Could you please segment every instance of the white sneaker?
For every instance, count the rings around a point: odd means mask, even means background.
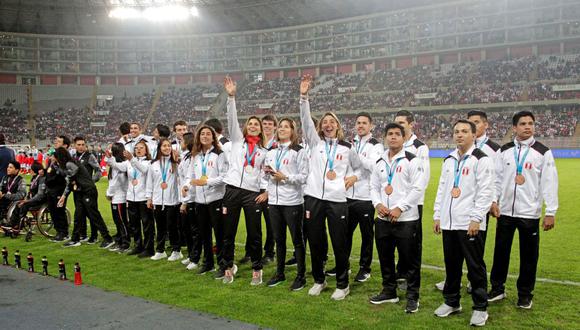
[[[480,311],[474,310],[470,321],[470,325],[475,326],[483,326],[485,325],[488,318],[488,314],[487,311]]]
[[[445,284],[445,280],[442,281],[437,283],[436,282],[435,286],[439,291],[443,291],[444,289]]]
[[[316,283],[309,289],[308,294],[311,296],[319,296],[322,291],[327,287],[327,283],[326,281],[321,284],[317,283]]]
[[[462,306],[456,307],[452,307],[444,303],[438,307],[434,312],[435,315],[439,317],[446,317],[453,313],[462,311]]]
[[[232,268],[231,269],[231,270],[234,276],[235,274],[236,276],[238,269],[238,268],[236,264],[234,264]]]
[[[183,256],[181,252],[175,251],[174,251],[167,260],[170,261],[177,261],[183,259]]]
[[[193,262],[188,263],[186,269],[189,270],[193,270],[198,268],[198,264]],[[182,262],[183,264],[183,261]]]
[[[334,292],[331,297],[331,299],[336,300],[342,300],[348,295],[350,291],[348,285],[345,289],[341,289],[337,288]]]
[[[157,260],[166,259],[167,257],[167,256],[166,252],[161,252],[163,253],[156,252],[155,255],[154,255],[149,259],[153,260]]]
[[[233,282],[234,280],[234,276],[233,269],[226,269],[224,275],[223,280],[222,278],[222,283],[227,284],[229,284]]]
[[[251,285],[256,286],[262,284],[262,270],[256,270],[258,271],[253,271]]]
[[[191,262],[189,258],[184,258],[181,262],[182,264],[186,266],[190,264]]]

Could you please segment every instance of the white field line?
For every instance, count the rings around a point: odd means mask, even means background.
[[[580,287],[580,282],[571,281],[567,280],[561,280],[546,278],[541,278],[539,277],[535,279],[538,282],[556,284],[564,285],[569,286],[575,286]],[[425,269],[435,270],[443,272],[446,271],[444,267],[426,264],[422,264],[421,267]],[[358,262],[358,257],[351,256],[349,260],[354,262]],[[519,275],[508,274],[509,278],[517,279]],[[244,247],[246,245],[241,243],[236,242],[236,246]],[[294,252],[295,249],[287,248],[287,252]],[[379,260],[373,259],[372,263],[379,264]],[[467,274],[467,272],[464,268],[463,273]],[[329,259],[333,258],[329,255]],[[307,252],[308,256],[311,253]],[[488,276],[490,275],[488,272]]]

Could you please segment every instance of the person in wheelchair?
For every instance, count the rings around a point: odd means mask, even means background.
[[[19,163],[15,161],[10,161],[7,168],[7,175],[3,177],[0,183],[0,219],[4,224],[8,222],[7,215],[8,210],[12,203],[24,199],[26,195],[26,182],[19,174],[21,168]]]
[[[11,216],[10,223],[12,230],[19,230],[20,222],[22,217],[26,216],[29,211],[38,209],[47,202],[44,167],[39,162],[35,161],[31,164],[31,169],[34,173],[30,184],[29,192],[27,198],[19,201]]]

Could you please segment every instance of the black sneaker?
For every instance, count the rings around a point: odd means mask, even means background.
[[[115,242],[112,240],[105,240],[100,244],[100,248],[105,249],[111,248],[111,247],[115,245]]]
[[[69,241],[64,244],[63,243],[63,247],[76,247],[81,246],[81,242],[79,241],[71,241],[73,240]]]
[[[367,281],[371,276],[371,274],[362,269],[361,268],[355,277],[355,281],[363,283],[361,282],[363,282]]]
[[[149,258],[153,256],[155,254],[147,251],[143,251],[137,255],[139,259],[140,258]]]
[[[242,258],[238,260],[238,264],[244,264],[250,262],[250,256],[246,256],[248,255],[245,256]]]
[[[86,236],[81,236],[80,238],[80,242],[86,242],[90,239]]]
[[[57,233],[54,238],[49,241],[54,242],[63,242],[65,237],[65,236],[59,233]]]
[[[203,265],[199,271],[198,273],[199,275],[203,275],[214,270],[213,266],[209,266]]]
[[[88,239],[87,244],[88,244],[92,245],[97,243],[98,239],[96,238],[91,237],[91,238]]]
[[[297,277],[292,284],[290,288],[290,290],[294,291],[298,291],[304,288],[306,284],[306,279],[303,277]]]
[[[391,295],[386,293],[387,292],[382,291],[381,293],[370,298],[370,303],[378,305],[378,304],[389,303],[395,303],[399,302],[399,298],[395,295]]]
[[[336,275],[336,267],[333,268],[329,270],[325,271],[325,275],[331,277],[335,277]]]
[[[405,310],[406,313],[415,313],[418,311],[419,307],[419,303],[417,300],[409,299],[408,298]]]
[[[262,258],[262,263],[263,265],[267,265],[273,262],[274,261],[273,257],[267,256],[266,256]]]
[[[268,281],[267,284],[268,287],[274,287],[282,283],[286,280],[284,275],[279,275],[277,274]]]
[[[520,297],[518,298],[517,307],[524,309],[531,309],[533,304],[532,299],[533,298],[527,297]]]
[[[506,296],[505,292],[498,289],[492,289],[488,294],[488,302],[493,302],[505,299],[506,297]]]
[[[223,279],[225,275],[225,270],[220,268],[216,271],[214,278],[214,279],[219,280]]]
[[[140,248],[134,248],[129,251],[128,251],[127,255],[138,255],[144,251]]]
[[[125,254],[131,251],[131,250],[130,246],[121,246],[120,245],[118,253],[119,252],[120,253],[125,253]]]
[[[285,264],[287,266],[292,266],[297,265],[297,259],[294,257],[292,257],[292,258],[288,260]]]

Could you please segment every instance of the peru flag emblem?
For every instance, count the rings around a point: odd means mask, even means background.
[[[469,175],[469,168],[465,167],[464,169],[463,167],[462,174],[462,175],[466,176]]]
[[[524,166],[525,169],[531,170],[532,168],[533,167],[531,162],[526,162]]]

